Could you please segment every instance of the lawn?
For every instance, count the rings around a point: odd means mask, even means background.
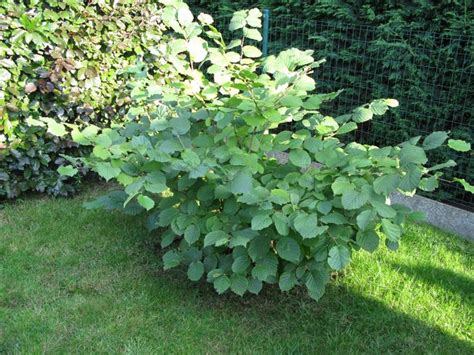
[[[216,295],[209,284],[189,282],[183,270],[162,271],[157,235],[147,234],[141,219],[114,213],[81,209],[81,203],[101,192],[91,188],[75,199],[29,198],[6,204],[0,212],[0,353],[115,353],[119,352],[139,354],[162,353],[356,353],[473,353],[474,279],[474,245],[448,234],[424,225],[410,225],[399,252],[380,250],[373,254],[358,252],[348,270],[331,284],[322,300],[314,303],[302,290],[284,294],[273,288],[268,288],[259,296]]]

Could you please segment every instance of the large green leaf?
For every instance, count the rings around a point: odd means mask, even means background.
[[[181,257],[179,253],[178,252],[174,250],[170,250],[163,255],[163,260],[164,268],[165,270],[176,267],[176,266],[180,265],[181,261]]]
[[[368,194],[362,191],[358,191],[354,190],[352,191],[346,191],[342,196],[341,201],[344,208],[348,210],[352,210],[360,208],[368,202],[369,198]]]
[[[183,135],[187,133],[191,127],[188,119],[184,117],[178,117],[174,118],[169,121],[170,125],[172,128],[174,133],[178,135]]]
[[[217,230],[209,233],[205,236],[204,241],[204,246],[208,246],[212,245],[219,246],[226,244],[230,238],[229,234],[221,230]]]
[[[289,159],[291,163],[298,167],[304,168],[308,167],[311,163],[311,158],[310,156],[305,150],[301,149],[294,149],[290,151],[289,155]]]
[[[102,177],[108,181],[113,178],[117,177],[120,173],[120,168],[112,167],[111,163],[105,162],[100,162],[102,163],[97,163],[96,168],[97,173]]]
[[[248,45],[243,47],[243,53],[246,57],[253,58],[257,58],[261,56],[262,54],[262,53],[257,47]]]
[[[241,255],[237,257],[236,257],[232,265],[232,271],[235,273],[245,273],[250,265],[252,263],[251,262],[250,258],[246,255]]]
[[[299,245],[293,238],[287,237],[283,237],[278,240],[276,247],[276,250],[279,256],[285,260],[296,263],[300,260],[301,256],[301,250]]]
[[[247,169],[238,171],[234,177],[231,182],[230,188],[233,194],[243,194],[250,193],[252,189],[252,182],[253,180],[252,175]]]
[[[471,150],[471,144],[466,142],[462,140],[449,139],[448,142],[448,146],[452,149],[461,152],[467,152]]]
[[[310,297],[318,301],[323,295],[325,290],[325,286],[329,280],[329,275],[327,271],[318,269],[316,270],[311,270],[306,273],[306,280],[305,284],[308,290]]]
[[[155,205],[155,204],[154,200],[149,197],[145,195],[139,195],[137,198],[138,203],[146,209],[147,211],[152,209]]]
[[[219,294],[221,294],[225,292],[231,286],[231,282],[228,276],[226,275],[221,275],[214,280],[214,287],[218,293]]]
[[[304,212],[298,212],[296,217],[294,221],[294,226],[297,232],[301,234],[304,239],[314,238],[322,233],[317,227],[318,219],[316,214],[308,214]]]
[[[423,146],[425,150],[429,150],[434,149],[442,145],[448,137],[447,133],[443,131],[436,131],[438,132],[434,132],[427,136],[423,142]]]
[[[289,227],[288,220],[287,216],[280,212],[277,212],[273,214],[272,219],[274,224],[277,231],[280,235],[284,236],[288,235],[289,231]]]
[[[356,236],[356,240],[358,245],[363,249],[369,252],[372,252],[376,250],[379,244],[379,238],[377,234],[374,230],[368,230],[366,231],[359,231]]]
[[[279,286],[281,291],[288,291],[292,289],[297,283],[295,272],[291,271],[286,271],[281,274],[279,280]]]
[[[364,230],[368,227],[374,222],[377,215],[375,210],[370,209],[362,212],[358,215],[356,219],[358,227],[362,230]]]
[[[397,174],[391,174],[387,175],[381,176],[374,180],[373,185],[374,191],[379,194],[383,194],[388,195],[396,190],[400,182],[400,176]]]
[[[287,191],[280,189],[273,189],[271,190],[270,199],[273,203],[281,205],[285,204],[289,202],[289,195]]]
[[[252,218],[251,225],[252,230],[258,231],[264,229],[268,227],[272,224],[272,220],[270,216],[267,214],[257,214]]]
[[[329,250],[329,254],[328,263],[331,268],[335,270],[341,270],[347,266],[350,263],[351,259],[350,251],[346,246],[340,245],[338,245],[333,247]]]
[[[200,234],[200,229],[197,225],[193,224],[191,224],[185,229],[184,233],[184,237],[185,239],[189,244],[190,245],[194,244],[199,238]]]
[[[72,166],[70,165],[66,165],[68,166],[62,166],[57,169],[58,173],[62,175],[63,176],[67,176],[71,177],[77,174],[78,172],[78,170]]]
[[[204,266],[202,262],[200,261],[194,261],[189,265],[187,273],[189,279],[193,281],[197,281],[201,278],[204,273]]]
[[[383,232],[387,237],[389,240],[394,242],[398,242],[402,234],[402,228],[398,225],[392,222],[391,220],[387,219],[382,219],[382,228]]]
[[[425,164],[428,160],[426,156],[425,152],[422,148],[409,144],[405,144],[401,150],[400,153],[400,161],[402,165],[406,165],[411,163],[416,164]]]
[[[230,287],[232,291],[233,292],[241,296],[247,291],[248,287],[248,282],[247,278],[241,275],[237,274],[233,274],[230,279]]]

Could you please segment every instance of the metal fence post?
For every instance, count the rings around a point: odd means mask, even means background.
[[[263,57],[266,57],[268,54],[269,34],[269,28],[270,10],[268,9],[263,9],[263,31],[262,38],[263,36],[262,47],[262,51]]]

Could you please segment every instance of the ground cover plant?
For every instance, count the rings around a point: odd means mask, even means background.
[[[344,274],[337,277],[328,287],[326,295],[318,302],[312,301],[303,290],[295,289],[288,294],[281,294],[276,285],[265,288],[259,296],[240,297],[232,294],[218,296],[204,280],[197,284],[187,280],[186,270],[176,269],[163,272],[159,242],[154,235],[149,235],[143,225],[144,218],[81,208],[82,204],[108,191],[94,187],[72,199],[30,198],[9,202],[0,211],[0,353],[115,353],[139,354],[164,353],[256,353],[263,354],[286,353],[407,353],[430,354],[434,353],[471,354],[474,347],[472,331],[474,272],[473,244],[425,225],[407,225],[403,243],[396,253],[381,247],[371,255],[365,251],[354,254],[354,261]]]
[[[128,114],[129,121],[111,128],[102,129],[90,124],[84,129],[72,124],[64,125],[46,120],[50,132],[61,137],[70,134],[75,142],[92,148],[92,155],[82,158],[69,158],[71,165],[60,168],[62,175],[73,176],[83,164],[107,180],[115,179],[123,187],[88,204],[88,208],[122,209],[131,214],[149,211],[147,226],[150,231],[158,230],[162,248],[166,249],[163,259],[165,270],[186,264],[188,277],[195,282],[205,277],[219,293],[231,291],[239,295],[260,292],[264,283],[277,284],[283,292],[303,284],[311,297],[317,300],[322,296],[332,273],[342,271],[350,262],[356,250],[375,251],[381,240],[390,250],[398,249],[405,221],[419,219],[419,214],[401,205],[389,205],[388,196],[396,190],[413,195],[418,188],[428,191],[436,189],[442,168],[455,166],[454,160],[429,167],[425,152],[446,145],[458,151],[470,151],[470,144],[450,138],[447,132],[435,132],[424,138],[415,137],[399,145],[380,148],[356,143],[343,144],[339,137],[356,129],[358,123],[366,122],[399,104],[395,99],[380,99],[356,108],[350,113],[333,118],[320,112],[320,105],[336,97],[338,93],[313,93],[316,85],[310,74],[323,63],[313,59],[312,52],[290,49],[260,61],[261,52],[253,43],[260,41],[261,12],[256,9],[239,11],[234,14],[229,28],[239,36],[227,45],[208,14],[200,14],[196,22],[185,2],[163,0],[162,19],[169,41],[160,43],[158,48],[163,76],[161,83],[150,77],[146,63],[139,63],[127,71],[136,77],[131,94],[133,102]],[[304,129],[294,132],[277,129],[286,122],[301,122]],[[268,153],[288,151],[288,164],[281,164]],[[310,167],[313,161],[320,164],[319,169]]]

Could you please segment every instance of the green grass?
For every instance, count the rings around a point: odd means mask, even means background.
[[[121,352],[137,354],[168,353],[384,353],[388,352],[466,354],[474,352],[473,332],[474,296],[473,244],[424,225],[410,225],[399,252],[388,252],[384,248],[371,255],[364,252],[357,253],[346,274],[333,282],[320,302],[314,302],[300,289],[285,295],[273,288],[266,288],[260,296],[252,296],[216,295],[209,284],[188,282],[184,270],[162,271],[157,237],[146,233],[141,219],[102,211],[89,211],[81,208],[81,203],[98,192],[90,191],[74,199],[47,199],[31,198],[6,205],[0,212],[0,353],[114,353]]]

